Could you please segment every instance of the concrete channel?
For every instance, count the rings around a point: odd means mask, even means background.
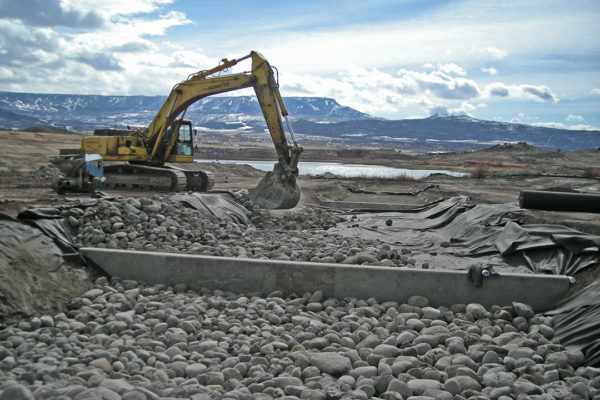
[[[494,305],[504,306],[517,302],[529,304],[537,311],[549,310],[565,295],[571,284],[570,278],[566,276],[531,274],[503,274],[484,278],[482,285],[478,288],[469,279],[466,271],[431,270],[303,262],[250,259],[94,248],[81,248],[80,253],[111,276],[143,282],[147,284],[164,284],[172,286],[178,283],[184,283],[194,290],[205,288],[236,293],[259,293],[264,296],[279,290],[285,296],[295,293],[301,297],[304,293],[321,290],[326,297],[343,298],[376,298],[379,302],[390,301],[405,303],[412,295],[420,295],[428,298],[432,306],[449,306],[453,304],[479,303],[487,307]]]
[[[374,210],[383,212],[384,211],[411,212],[415,212],[420,211],[424,206],[420,204],[397,204],[383,203],[361,202],[337,201],[321,201],[318,205],[340,210]]]

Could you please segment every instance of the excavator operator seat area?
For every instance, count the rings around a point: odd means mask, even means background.
[[[174,149],[174,153],[178,155],[192,156],[193,143],[192,140],[191,124],[183,122],[179,128],[178,137]]]

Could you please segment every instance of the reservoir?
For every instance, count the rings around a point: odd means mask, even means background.
[[[403,177],[417,179],[425,178],[433,174],[444,174],[457,177],[461,177],[467,175],[464,173],[455,172],[444,170],[418,170],[397,168],[375,165],[357,164],[353,164],[330,162],[299,162],[298,167],[300,175],[304,175],[315,176],[327,173],[344,178],[377,178],[386,179]],[[252,161],[230,160],[220,160],[196,159],[195,162],[204,162],[230,164],[245,164],[262,171],[272,171],[275,161]]]

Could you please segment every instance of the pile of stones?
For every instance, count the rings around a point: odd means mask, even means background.
[[[534,313],[527,305],[513,302],[512,306],[486,308],[477,304],[458,304],[451,307],[432,307],[425,297],[413,296],[404,304],[369,300],[324,298],[321,292],[282,297],[277,291],[266,297],[250,293],[238,294],[210,290],[192,291],[183,284],[171,288],[163,285],[147,286],[135,281],[99,278],[92,289],[72,301],[66,313],[36,317],[0,331],[0,400],[39,399],[83,399],[130,400],[187,398],[192,399],[421,399],[590,399],[600,397],[600,369],[583,366],[583,354],[552,342],[553,332],[551,319]]]
[[[102,277],[93,282],[93,288],[70,302],[68,310],[54,315],[35,316],[13,324],[0,331],[0,399],[64,399],[145,400],[185,398],[194,399],[443,399],[590,399],[600,397],[600,369],[586,366],[582,351],[565,348],[554,340],[553,319],[533,312],[530,306],[520,303],[487,309],[479,304],[457,304],[450,307],[432,307],[426,297],[413,296],[404,304],[349,298],[325,298],[320,291],[284,296],[278,291],[264,297],[257,293],[238,294],[206,289],[195,291],[182,284],[173,287]],[[240,195],[237,200],[245,209],[248,222],[206,215],[184,206],[170,195],[147,198],[100,199],[93,205],[67,208],[64,212],[78,245],[238,257],[401,266],[414,266],[410,252],[393,249],[380,242],[329,234],[329,228],[345,220],[334,212],[313,208],[301,208],[296,211],[273,212],[256,207]]]
[[[388,245],[375,240],[366,240],[356,237],[350,238],[328,233],[328,229],[346,219],[332,211],[313,207],[300,208],[283,213],[262,209],[239,195],[238,200],[245,210],[249,219],[248,223],[219,219],[184,206],[174,196],[154,196],[150,198],[119,198],[99,200],[97,204],[86,207],[74,207],[65,212],[69,223],[76,232],[75,240],[78,245],[85,246],[219,256],[299,261],[394,266],[415,266],[409,249],[393,249]]]
[[[10,168],[5,171],[0,171],[0,175],[2,175],[2,184],[6,187],[28,188],[31,187],[42,187],[49,188],[56,179],[63,175],[61,171],[52,165],[49,164],[43,165],[32,171],[24,171],[14,168]]]
[[[35,179],[44,180],[51,182],[54,179],[56,179],[63,175],[63,174],[59,169],[54,166],[50,164],[42,165],[35,170],[28,173],[28,176]]]

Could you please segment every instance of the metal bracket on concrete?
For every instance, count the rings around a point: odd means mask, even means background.
[[[92,261],[111,276],[140,281],[150,285],[160,283],[172,286],[178,283],[186,283],[189,288],[197,290],[204,287],[237,293],[259,293],[266,295],[279,289],[286,296],[294,293],[300,296],[307,292],[321,290],[326,297],[343,298],[376,298],[379,302],[390,301],[405,303],[412,295],[420,295],[428,298],[432,306],[449,306],[453,304],[479,303],[487,307],[494,305],[505,306],[515,302],[529,304],[538,312],[554,307],[570,288],[570,277],[538,274],[505,274],[484,279],[483,284],[478,288],[469,280],[467,271],[427,270],[403,268],[249,259],[93,248],[82,248],[79,253]]]

